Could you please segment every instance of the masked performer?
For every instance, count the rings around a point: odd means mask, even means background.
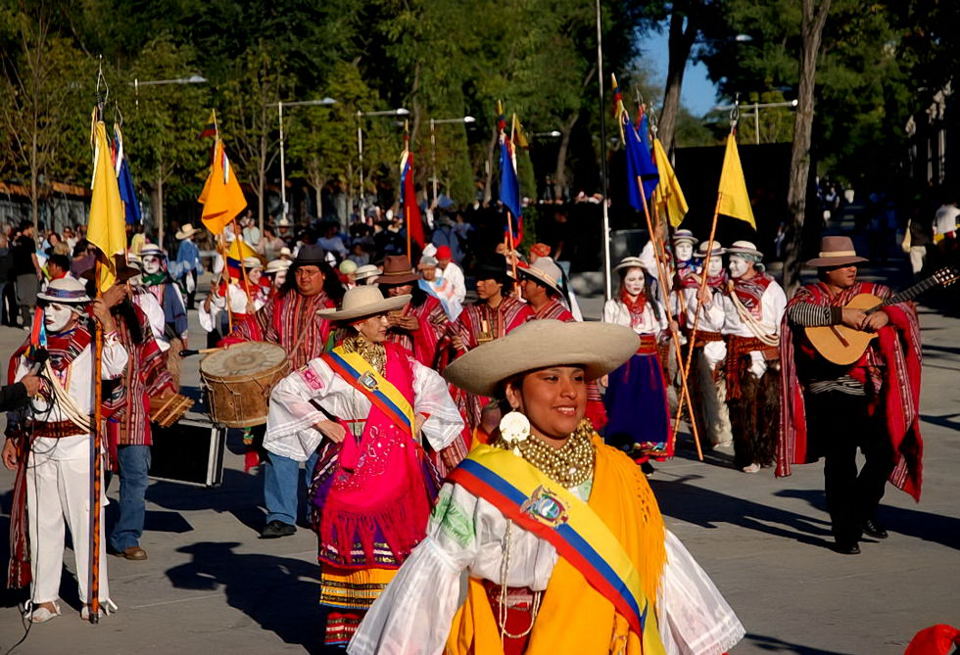
[[[405,305],[411,297],[397,295],[386,300],[375,286],[359,286],[345,293],[342,309],[321,312],[326,319],[338,322],[352,333],[333,350],[297,369],[272,390],[265,446],[270,452],[302,462],[321,446],[311,494],[315,506],[314,525],[318,533],[321,574],[321,604],[327,612],[326,644],[346,644],[369,605],[393,577],[414,546],[422,540],[439,481],[421,446],[421,432],[434,450],[441,452],[457,439],[464,424],[442,378],[412,357],[405,349],[387,341],[388,313]]]
[[[723,333],[727,336],[726,397],[733,433],[735,466],[747,473],[755,473],[773,463],[779,423],[779,357],[779,330],[786,303],[784,290],[764,269],[761,252],[749,241],[736,241],[728,250],[730,279],[724,299],[725,315]]]
[[[30,597],[24,612],[35,623],[46,622],[60,614],[59,592],[63,563],[65,522],[71,536],[83,619],[89,614],[91,499],[91,418],[94,414],[93,371],[93,335],[83,311],[91,301],[80,281],[70,277],[52,281],[37,297],[44,310],[35,320],[42,320],[46,330],[48,359],[41,364],[30,340],[14,353],[9,366],[11,382],[21,380],[38,366],[46,377],[39,398],[33,400],[24,421],[8,426],[2,457],[6,468],[17,471],[11,516],[11,558],[7,585],[17,587],[31,583]],[[118,339],[114,319],[102,300],[92,302],[92,312],[104,330],[101,379],[116,380],[123,374],[129,356]],[[99,600],[102,613],[111,613],[117,606],[111,601],[107,576],[106,541],[101,533],[100,543]],[[105,526],[102,513],[107,501],[102,496],[100,530]],[[122,394],[122,386],[116,384],[117,398]]]
[[[668,333],[668,324],[663,307],[656,300],[649,297],[641,261],[636,257],[627,257],[614,268],[620,274],[620,289],[618,297],[605,302],[603,321],[629,327],[642,338],[637,352],[622,366],[608,376],[608,387],[605,400],[609,420],[605,434],[609,442],[631,453],[647,474],[653,471],[649,458],[662,460],[672,455],[671,433],[664,377],[658,353],[658,344]]]
[[[908,303],[890,304],[871,314],[845,307],[854,296],[866,293],[885,301],[894,294],[886,285],[857,281],[857,264],[866,260],[856,255],[851,238],[835,236],[823,238],[819,257],[806,264],[817,269],[819,282],[802,286],[788,304],[782,337],[783,383],[777,475],[790,475],[791,465],[812,462],[823,456],[826,499],[838,552],[857,555],[862,534],[881,540],[888,535],[875,515],[887,481],[920,500],[922,443],[919,426],[921,358],[920,331],[915,309]],[[803,328],[840,325],[877,334],[861,357],[851,365],[836,365],[819,354],[806,336]],[[857,471],[857,448],[865,457],[863,468]]]
[[[163,335],[157,337],[157,344],[162,352],[167,367],[173,378],[175,387],[179,389],[180,371],[180,351],[188,347],[188,322],[184,300],[179,288],[167,271],[167,263],[166,254],[161,247],[148,243],[140,250],[141,284],[156,299],[163,309],[164,323]]]
[[[655,497],[634,463],[617,449],[606,446],[584,418],[588,383],[619,366],[637,351],[640,339],[629,328],[601,323],[563,323],[548,319],[528,323],[506,337],[461,357],[444,372],[450,381],[479,395],[494,396],[509,409],[492,444],[478,445],[443,485],[425,537],[369,612],[347,651],[353,655],[517,654],[620,653],[635,655],[720,654],[735,645],[744,635],[743,627],[708,577],[675,536],[665,529]]]

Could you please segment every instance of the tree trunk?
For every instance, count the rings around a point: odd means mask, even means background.
[[[562,133],[557,155],[556,164],[554,175],[554,199],[561,199],[566,182],[566,161],[571,133],[579,117],[579,112],[574,112],[573,116],[568,121]]]
[[[697,31],[693,19],[681,13],[674,11],[671,17],[669,32],[668,50],[669,54],[668,69],[662,110],[658,126],[658,135],[666,151],[670,152],[673,147],[677,121],[680,105],[682,85],[686,65],[690,55]],[[684,30],[684,19],[687,25]]]
[[[823,31],[832,0],[821,0],[817,8],[815,0],[802,0],[801,46],[798,97],[791,157],[789,184],[787,198],[789,214],[784,246],[785,258],[783,272],[783,283],[789,297],[800,282],[800,272],[804,255],[804,228],[815,100],[816,69]]]
[[[39,233],[39,168],[38,159],[39,155],[37,142],[39,126],[38,121],[34,115],[34,127],[32,139],[30,162],[31,186],[31,219],[34,229],[34,235],[40,242]]]

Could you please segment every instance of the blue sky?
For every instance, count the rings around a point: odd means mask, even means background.
[[[701,116],[711,109],[716,103],[716,87],[708,80],[706,67],[701,63],[694,64],[688,61],[683,83],[681,98],[682,104],[696,116]],[[662,88],[666,77],[668,62],[668,36],[666,30],[661,33],[652,32],[640,41],[641,58],[646,67],[654,73],[654,81]]]

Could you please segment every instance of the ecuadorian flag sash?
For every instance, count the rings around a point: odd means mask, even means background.
[[[382,411],[402,430],[412,437],[415,424],[413,407],[396,387],[378,372],[370,363],[357,353],[345,351],[342,347],[337,347],[322,356],[335,372],[365,396]]]
[[[481,444],[474,447],[468,456],[448,477],[474,494],[491,502],[509,519],[547,541],[584,576],[589,584],[611,602],[637,635],[643,637],[652,604],[645,598],[640,574],[616,537],[590,506],[521,458],[506,450]]]

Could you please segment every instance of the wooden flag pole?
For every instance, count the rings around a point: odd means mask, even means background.
[[[93,624],[98,624],[101,607],[99,597],[100,590],[101,506],[102,480],[101,452],[102,440],[102,389],[101,376],[103,345],[103,327],[95,317],[92,325],[94,333],[94,350],[92,378],[94,404],[93,411],[92,439],[90,460],[91,468],[91,499],[89,571],[89,621]],[[100,280],[103,265],[99,255],[95,263],[95,272],[96,299],[101,299]]]
[[[683,375],[686,380],[690,370],[694,351],[694,346],[698,329],[699,318],[702,308],[702,297],[707,281],[707,269],[712,253],[718,220],[720,203],[722,194],[718,193],[718,196],[708,241],[706,255],[703,262],[697,296],[697,303],[693,325],[691,329],[687,353],[685,361],[682,357],[680,363],[683,368]],[[691,420],[693,420],[693,403],[686,386],[678,403],[677,413],[674,421],[675,431],[679,425],[680,419],[685,400],[689,409]]]
[[[247,273],[243,260],[241,258],[240,266],[241,272],[241,276],[244,282],[244,290],[247,297],[248,303],[252,300],[249,288],[250,285]],[[235,218],[233,223],[235,238],[237,240],[242,244],[244,243],[242,237],[242,232],[239,231]],[[229,287],[227,293],[227,302],[229,305]],[[242,247],[237,249],[242,253]],[[228,280],[229,278],[229,271],[228,273]]]
[[[227,280],[225,290],[225,305],[228,316],[228,329],[231,334],[233,330],[233,318],[231,305],[229,295],[229,290],[230,278],[228,268],[225,240],[222,230],[218,235],[219,252],[223,260],[223,265],[216,283],[217,287],[223,281],[225,270],[227,273]],[[215,294],[215,288],[211,288],[211,292]]]
[[[508,258],[511,264],[514,281],[515,284],[518,280],[516,259],[514,255],[516,245],[514,240],[513,227],[513,218],[511,213],[508,209],[506,212],[507,216],[508,229],[507,231],[508,253]]]
[[[640,193],[649,235],[654,247],[654,254],[657,264],[658,277],[664,299],[668,299],[669,288],[664,267],[662,245],[659,240],[659,236],[655,233],[641,176],[637,176],[636,180]],[[690,425],[699,459],[704,460],[696,422],[691,413]],[[671,329],[672,340],[679,367],[683,360],[682,349],[679,339],[679,335]],[[689,396],[686,372],[681,368],[681,375],[682,395]],[[670,436],[671,441],[675,440],[675,429]]]

